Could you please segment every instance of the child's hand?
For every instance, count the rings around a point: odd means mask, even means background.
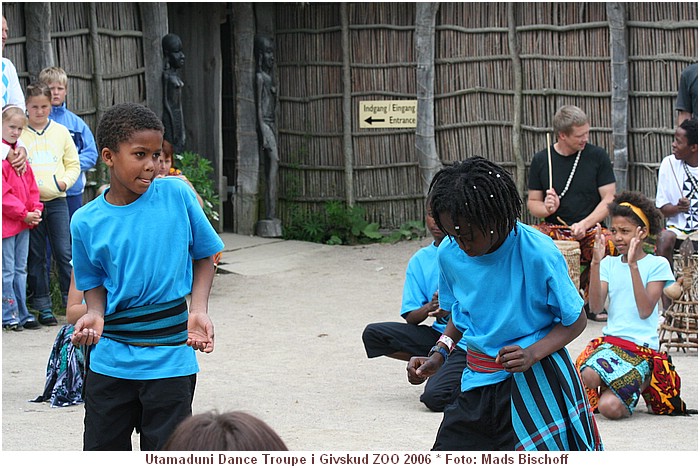
[[[87,313],[77,320],[71,340],[74,346],[85,345],[89,346],[97,343],[100,339],[104,326],[104,317],[95,313]]]
[[[644,238],[644,233],[641,227],[639,225],[636,230],[635,236],[631,239],[629,244],[627,256],[627,261],[629,265],[636,264],[638,260],[644,257],[645,254],[642,248],[642,242]]]
[[[7,156],[8,161],[9,161],[17,174],[21,176],[26,172],[27,161],[28,157],[27,152],[25,147],[19,147],[15,150],[10,150]]]
[[[32,227],[38,225],[42,220],[41,215],[41,211],[37,210],[30,212],[28,212],[24,220],[25,223]]]
[[[442,359],[443,359],[441,353],[435,353],[430,357],[423,357],[415,356],[411,358],[407,366],[408,381],[414,385],[422,384],[429,377],[437,372],[443,364]]]
[[[438,307],[436,310],[429,312],[429,316],[437,319],[442,318],[448,316],[450,312],[445,310]]]
[[[516,345],[504,346],[499,352],[496,358],[496,363],[500,363],[506,371],[511,373],[520,372],[526,372],[536,362],[527,348],[524,349]]]
[[[600,263],[605,255],[605,250],[607,243],[606,239],[602,232],[602,228],[600,223],[596,223],[595,234],[593,249],[593,254],[592,261],[595,262]]]
[[[188,334],[187,345],[197,350],[207,353],[211,353],[214,348],[214,328],[208,313],[198,312],[188,314]]]

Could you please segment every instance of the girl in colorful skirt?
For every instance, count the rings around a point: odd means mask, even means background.
[[[467,364],[461,379],[461,394],[447,407],[432,450],[490,451],[495,450],[601,450],[602,446],[580,377],[565,347],[582,332],[586,324],[582,298],[570,278],[565,260],[551,239],[533,228],[518,222],[523,205],[518,190],[509,174],[499,166],[481,157],[474,157],[441,170],[431,182],[431,208],[439,227],[447,236],[438,249],[440,308],[453,312],[444,332],[427,357],[412,357],[407,368],[409,380],[432,375],[445,363],[454,346],[463,335],[467,350]]]
[[[592,406],[608,419],[618,419],[631,416],[642,394],[651,411],[657,413],[685,412],[685,405],[679,397],[680,382],[668,357],[659,351],[658,326],[658,304],[665,284],[675,279],[666,258],[647,254],[643,249],[644,239],[661,231],[663,219],[651,200],[637,192],[624,192],[617,195],[612,203],[608,205],[612,222],[610,229],[619,256],[605,256],[604,238],[598,225],[592,262],[589,298],[592,312],[602,311],[605,300],[609,296],[608,321],[603,330],[603,337],[592,340],[577,361]]]

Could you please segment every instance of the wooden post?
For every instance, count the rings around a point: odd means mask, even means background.
[[[613,141],[613,164],[616,181],[616,188],[618,192],[626,190],[628,186],[628,150],[627,141],[629,81],[628,53],[626,39],[626,8],[623,2],[611,2],[606,4],[610,35],[611,65],[612,119]]]
[[[436,2],[421,2],[416,4],[416,14],[414,40],[417,66],[416,76],[417,98],[417,121],[415,143],[424,193],[427,197],[430,184],[435,174],[441,169],[442,165],[438,156],[435,141],[434,92],[435,23],[436,15],[440,4]]]
[[[349,28],[348,7],[347,3],[343,3],[341,7],[341,45],[343,60],[342,83],[343,81],[343,145],[344,163],[345,171],[344,175],[345,187],[345,200],[348,207],[353,207],[355,202],[354,191],[353,156],[352,133],[352,89],[350,57],[351,57]]]
[[[253,235],[258,217],[258,198],[259,156],[254,85],[255,81],[254,39],[255,33],[255,16],[251,2],[233,2],[231,6],[232,34],[232,44],[234,44],[234,60],[236,135],[236,176],[234,193],[232,198],[233,212],[233,231],[238,234]]]
[[[47,2],[26,2],[25,7],[26,50],[27,58],[27,68],[30,83],[37,81],[39,74],[43,68],[55,65],[50,31],[52,22],[51,11],[51,5]]]
[[[143,32],[143,47],[145,70],[146,105],[158,115],[163,116],[163,88],[162,83],[163,61],[161,40],[168,33],[167,10],[167,3],[159,2],[142,2],[138,4],[142,19],[142,23],[146,26]]]
[[[96,122],[100,122],[102,116],[105,110],[103,106],[103,75],[104,71],[102,61],[102,51],[100,45],[96,7],[96,3],[92,2],[89,5],[90,27],[89,25],[90,35],[90,42],[92,50],[93,66],[93,94],[96,107]]]
[[[520,57],[520,46],[516,29],[517,27],[515,9],[515,4],[511,1],[508,5],[508,39],[513,71],[514,90],[513,109],[513,122],[511,140],[513,153],[516,165],[516,178],[517,187],[523,199],[527,199],[525,195],[527,184],[525,170],[525,161],[522,152],[521,138],[522,134],[523,79],[522,74],[522,67]],[[550,172],[551,170],[551,160],[550,162]]]

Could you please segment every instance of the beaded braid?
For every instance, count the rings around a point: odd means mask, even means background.
[[[433,215],[438,226],[444,233],[445,230],[440,221],[440,214],[447,213],[456,226],[460,217],[465,219],[472,227],[477,228],[485,235],[490,231],[500,239],[504,239],[515,227],[521,213],[522,201],[518,191],[509,173],[499,166],[479,156],[475,156],[441,169],[432,180],[429,190]]]

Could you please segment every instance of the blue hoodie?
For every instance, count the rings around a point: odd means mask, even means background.
[[[78,116],[69,110],[68,110],[65,103],[60,106],[53,106],[51,113],[50,118],[59,123],[67,127],[78,151],[80,163],[81,174],[75,184],[67,190],[66,195],[69,196],[79,195],[83,193],[86,180],[85,172],[91,168],[96,164],[98,156],[97,148],[94,137],[90,129],[84,121]]]

